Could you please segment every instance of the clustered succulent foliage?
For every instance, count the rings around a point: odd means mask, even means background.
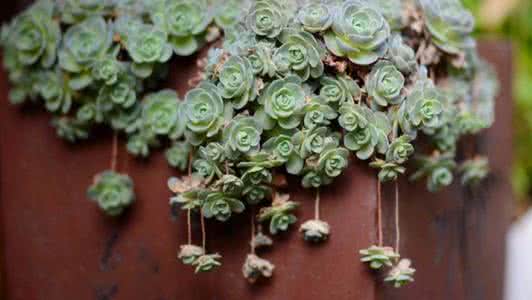
[[[458,0],[307,0],[303,1],[259,0],[254,1],[172,0],[68,0],[64,1],[40,0],[2,28],[1,45],[4,50],[4,64],[12,84],[11,102],[40,101],[54,116],[52,123],[60,137],[72,142],[88,138],[96,126],[105,125],[128,138],[127,149],[133,155],[146,158],[154,148],[170,144],[166,156],[169,164],[181,171],[190,170],[188,176],[169,179],[169,187],[176,195],[170,202],[202,217],[223,222],[253,206],[261,206],[256,220],[266,225],[272,235],[285,231],[298,221],[294,213],[298,205],[280,192],[285,174],[299,177],[304,188],[318,189],[330,184],[345,171],[353,159],[363,160],[376,169],[381,182],[393,181],[407,172],[406,164],[415,153],[414,141],[422,136],[433,149],[418,151],[419,168],[410,178],[427,178],[427,189],[436,191],[452,183],[455,171],[461,172],[463,184],[477,183],[489,174],[486,158],[476,157],[461,163],[455,161],[460,136],[477,133],[493,124],[494,99],[498,88],[495,73],[477,54],[472,32],[475,20]],[[108,215],[118,215],[134,200],[133,183],[127,176],[108,171],[98,175],[88,193]],[[208,55],[202,62],[201,81],[182,98],[173,90],[153,90],[171,70],[169,62],[175,56],[190,56],[204,47],[210,47]],[[392,248],[375,246],[361,252],[363,262],[368,262],[373,269],[392,267],[386,280],[400,286],[411,281],[414,270]],[[179,258],[198,272],[209,271],[221,265],[219,254],[207,254],[205,247],[188,244],[181,247]],[[274,266],[251,253],[243,268],[244,276],[251,281],[271,276]],[[330,232],[329,225],[317,217],[304,223],[300,229],[306,241],[317,242],[326,240]],[[252,242],[252,247],[271,244],[271,240],[260,231]]]

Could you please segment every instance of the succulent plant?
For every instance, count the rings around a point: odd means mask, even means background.
[[[401,72],[391,63],[387,62],[378,62],[373,68],[366,83],[366,88],[370,99],[380,106],[385,107],[389,105],[395,105],[400,103],[403,99],[402,90],[405,83],[405,79]]]
[[[264,106],[264,111],[266,115],[266,118],[271,119],[264,126],[265,129],[272,129],[267,125],[272,123],[272,120],[277,123],[281,128],[288,129],[292,129],[296,127],[300,124],[302,117],[302,110],[305,104],[305,92],[301,86],[301,79],[296,76],[287,76],[287,77],[273,81],[262,94],[259,100]]]
[[[245,0],[230,0],[226,1],[220,1],[214,5],[214,18],[216,25],[222,28],[229,28],[239,23],[244,20],[244,15],[247,10],[249,5],[249,1]]]
[[[355,100],[358,100],[361,94],[360,88],[355,81],[347,76],[338,75],[336,78],[325,76],[320,79],[321,87],[319,95],[327,102],[333,104],[341,105],[345,103],[351,103]]]
[[[383,160],[378,159],[370,163],[370,166],[373,168],[379,169],[378,177],[381,182],[396,181],[400,175],[406,173],[406,168],[397,163],[393,162],[387,162]]]
[[[375,9],[379,11],[387,21],[390,26],[392,30],[400,30],[404,26],[403,21],[403,10],[404,12],[403,6],[404,0],[365,0],[373,5]]]
[[[229,124],[224,131],[223,138],[226,142],[228,147],[231,151],[237,151],[244,154],[247,154],[258,151],[260,144],[260,137],[262,133],[262,129],[254,118],[247,116],[236,116]]]
[[[222,99],[218,92],[217,87],[210,83],[204,82],[194,89],[188,92],[185,98],[184,107],[184,112],[186,123],[186,131],[185,133],[188,140],[192,145],[199,145],[206,139],[214,136],[218,134],[224,122],[224,104]]]
[[[214,254],[204,254],[200,256],[194,261],[192,265],[195,266],[195,273],[202,273],[209,272],[222,265],[220,261],[222,257],[222,256],[216,253]]]
[[[224,63],[220,73],[218,87],[221,93],[222,98],[230,100],[235,109],[241,109],[249,102],[255,100],[256,96],[255,80],[251,64],[247,58],[238,56],[232,56]]]
[[[195,245],[189,244],[185,245],[180,245],[180,250],[178,254],[178,259],[182,261],[183,264],[189,265],[193,265],[197,259],[205,254],[204,249],[201,247]]]
[[[323,221],[319,220],[309,220],[301,225],[299,231],[302,232],[304,240],[315,243],[323,242],[323,241],[327,240],[330,233],[330,228],[329,224]]]
[[[310,77],[314,78],[318,78],[324,73],[324,66],[322,60],[326,53],[325,49],[319,44],[312,34],[302,31],[298,31],[291,29],[285,29],[278,38],[282,44],[273,54],[273,58],[277,71],[283,74],[295,74],[305,81]]]
[[[101,209],[109,216],[116,216],[122,214],[123,211],[132,204],[135,199],[135,195],[133,189],[133,183],[129,176],[120,174],[113,171],[105,171],[95,176],[93,185],[88,189],[87,194],[90,199],[96,202]]]
[[[273,38],[277,37],[286,26],[287,26],[288,22],[287,10],[283,2],[276,0],[257,0],[252,7],[246,19],[247,26],[257,35],[262,37]]]
[[[369,264],[370,269],[380,269],[385,266],[389,267],[393,266],[393,262],[399,258],[399,256],[392,247],[385,247],[372,245],[370,248],[361,250],[359,252],[361,256],[361,261]]]
[[[248,254],[248,255],[242,269],[243,276],[250,282],[253,283],[262,277],[267,278],[271,277],[275,268],[273,264],[266,260],[261,258],[254,254]]]
[[[391,144],[386,154],[386,161],[390,162],[394,162],[398,164],[402,164],[406,162],[410,156],[414,154],[414,147],[410,143],[411,137],[405,135],[395,139]]]
[[[290,225],[294,224],[298,219],[291,213],[296,209],[298,204],[292,201],[288,201],[289,197],[288,195],[282,195],[276,194],[272,206],[268,207],[262,208],[259,214],[259,222],[264,222],[269,220],[270,223],[269,226],[270,233],[274,235],[282,231],[286,231]]]
[[[384,281],[393,283],[394,287],[398,288],[403,286],[414,281],[413,277],[416,270],[411,267],[411,261],[407,259],[401,259],[398,264],[391,269],[388,274]]]
[[[250,54],[249,52],[248,58],[251,64],[251,69],[255,75],[274,77],[277,71],[276,67],[273,61],[273,47],[269,43],[263,42],[258,42],[254,47],[250,49]]]
[[[104,14],[109,12],[109,1],[103,0],[66,0],[61,2],[64,4],[61,7],[62,16],[61,17],[63,22],[70,24],[77,23],[86,19],[92,16],[103,16]]]
[[[453,181],[454,177],[452,171],[456,166],[451,154],[442,154],[436,153],[431,156],[420,156],[417,158],[420,167],[415,173],[411,175],[410,179],[415,180],[425,176],[427,179],[427,187],[429,191],[434,192],[439,191],[442,187],[449,186]]]
[[[412,126],[416,128],[421,128],[427,130],[433,130],[443,126],[443,120],[444,104],[446,101],[443,94],[436,88],[431,80],[424,80],[422,79],[416,83],[413,90],[407,98],[406,102],[404,104],[407,111],[407,118]],[[408,128],[403,128],[404,131],[409,132]]]
[[[62,138],[72,143],[81,140],[87,139],[89,136],[89,127],[86,122],[81,121],[74,118],[64,117],[59,117],[52,119],[52,126],[55,127],[57,135]]]
[[[165,151],[165,156],[169,165],[181,171],[185,171],[187,168],[189,157],[191,150],[191,145],[186,142],[175,142],[172,146]]]
[[[188,56],[197,51],[204,41],[205,35],[208,25],[212,22],[213,16],[211,9],[205,0],[185,0],[181,1],[167,0],[158,0],[153,4],[150,16],[156,27],[161,29],[168,34],[168,41],[173,49],[174,53],[180,56]]]
[[[336,119],[338,115],[335,109],[330,106],[320,97],[313,97],[309,102],[308,100],[304,109],[305,115],[304,120],[304,124],[306,128],[312,128],[325,125],[326,126],[330,125],[332,121]]]
[[[239,177],[232,175],[225,174],[227,175],[223,175],[221,179],[215,184],[220,187],[221,187],[222,192],[226,194],[233,195],[240,195],[244,189],[244,182]]]
[[[14,66],[19,64],[23,66],[39,65],[44,68],[49,68],[56,62],[58,46],[59,46],[62,34],[58,23],[53,19],[54,15],[54,5],[52,1],[40,0],[23,13],[15,18],[5,29],[5,47],[14,54],[14,61],[5,65],[8,66]]]
[[[348,165],[348,159],[349,153],[347,149],[343,148],[337,148],[330,144],[328,144],[320,155],[318,161],[318,168],[322,173],[326,175],[330,178],[334,178],[339,176],[346,169]]]
[[[91,67],[92,73],[92,77],[96,80],[103,81],[107,85],[111,85],[115,84],[118,80],[120,73],[124,72],[125,68],[124,64],[120,62],[113,56],[108,56],[96,61]]]
[[[156,93],[148,94],[143,101],[143,112],[142,110],[143,125],[152,132],[159,135],[167,135],[177,128],[177,124],[182,122],[184,120],[180,120],[180,114],[181,106],[176,92],[172,90],[163,90]],[[184,127],[181,131],[181,134],[184,130]]]
[[[250,240],[250,245],[253,249],[257,249],[272,246],[273,244],[273,240],[268,236],[261,232],[258,232],[253,238],[251,242]]]
[[[404,43],[400,34],[396,34],[391,37],[389,44],[387,57],[396,67],[400,71],[405,74],[410,74],[416,71],[417,65],[416,55],[413,49]]]
[[[68,80],[65,80],[66,76],[61,70],[57,69],[57,70],[43,72],[38,76],[39,80],[35,86],[42,98],[43,98],[46,109],[52,112],[59,112],[65,114],[69,112],[72,106],[72,96],[73,92],[68,85]]]
[[[244,204],[238,199],[234,198],[229,195],[222,192],[213,192],[208,194],[202,206],[202,212],[205,218],[209,218],[213,217],[222,222],[227,221],[231,217],[232,213],[241,213],[245,208]]]
[[[126,43],[126,48],[133,61],[131,67],[131,71],[137,76],[141,78],[146,78],[153,74],[155,64],[168,62],[172,55],[172,48],[168,42],[168,37],[167,33],[158,27],[151,25],[143,24],[136,27],[137,32],[129,36]]]
[[[314,33],[322,32],[330,28],[333,22],[333,8],[325,3],[315,2],[310,2],[301,8],[297,16],[298,21],[302,24],[303,29],[309,32]]]
[[[388,118],[383,114],[379,112],[372,112],[368,109],[365,109],[366,118],[370,121],[366,127],[362,127],[358,126],[355,130],[349,132],[344,135],[344,144],[347,149],[356,152],[357,157],[362,160],[367,160],[376,152],[383,154],[388,150],[389,144],[387,135],[391,132],[391,127]]]
[[[352,0],[344,2],[337,10],[333,20],[332,28],[324,34],[324,37],[327,48],[335,55],[341,57],[346,57],[355,64],[362,65],[370,65],[385,54],[387,49],[387,42],[390,35],[390,26],[379,11],[373,8],[373,6],[364,1]]]
[[[460,0],[419,0],[420,5],[423,10],[426,25],[432,36],[432,40],[439,48],[448,53],[453,54],[457,54],[463,51],[474,47],[475,43],[471,35],[474,28],[474,17],[462,4]]]
[[[478,157],[473,159],[465,161],[460,165],[458,169],[462,175],[461,180],[462,185],[476,185],[478,184],[489,175],[489,163],[487,158],[483,157]]]

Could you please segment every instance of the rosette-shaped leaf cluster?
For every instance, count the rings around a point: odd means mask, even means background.
[[[105,20],[101,17],[94,16],[74,25],[67,30],[63,39],[63,45],[59,52],[59,63],[61,68],[76,75],[69,82],[71,88],[75,90],[80,90],[90,85],[93,81],[92,72],[92,65],[107,55],[111,49],[112,43],[112,36],[108,25]]]
[[[252,117],[239,115],[235,117],[224,130],[223,138],[226,142],[229,150],[233,152],[238,152],[244,154],[248,154],[256,152],[259,150],[260,142],[262,131],[259,122]]]
[[[382,14],[366,1],[352,0],[344,2],[336,11],[333,20],[333,24],[331,29],[325,33],[324,37],[327,48],[335,55],[341,57],[346,57],[354,63],[360,65],[370,65],[376,61],[386,53],[387,47],[387,42],[390,35],[390,26]]]
[[[463,5],[460,0],[418,0],[423,10],[426,25],[432,36],[432,40],[439,48],[448,53],[453,54],[457,54],[474,47],[475,43],[471,35],[474,28],[474,17]]]
[[[216,25],[224,29],[229,28],[236,25],[244,20],[245,13],[247,12],[250,1],[246,0],[228,0],[226,1],[218,1],[214,6],[214,18]]]
[[[272,154],[278,160],[285,162],[287,172],[291,174],[296,175],[300,173],[303,169],[304,161],[297,152],[294,144],[291,137],[284,135],[278,135],[280,136],[273,137],[267,140],[263,145],[263,150]]]
[[[60,70],[50,71],[42,72],[38,77],[39,79],[36,88],[43,99],[46,109],[52,112],[60,112],[64,114],[68,113],[72,106],[72,91],[70,88],[66,79],[66,75]]]
[[[57,135],[62,138],[72,143],[81,140],[86,140],[89,136],[89,127],[86,122],[74,118],[64,117],[59,117],[52,119],[52,126],[55,127]]]
[[[330,227],[328,223],[321,220],[309,220],[302,224],[299,230],[303,235],[304,240],[310,242],[317,243],[322,242],[328,239],[330,232]]]
[[[257,0],[252,7],[246,19],[247,26],[257,35],[261,37],[273,38],[277,37],[288,24],[289,18],[288,12],[283,1],[277,0]]]
[[[242,269],[243,276],[251,283],[254,283],[261,278],[268,278],[272,276],[274,271],[275,267],[272,263],[267,260],[261,258],[254,254],[249,254],[247,257]]]
[[[379,11],[382,14],[389,24],[392,30],[400,30],[404,26],[403,21],[403,10],[404,12],[403,6],[404,0],[365,0],[373,5],[375,9]]]
[[[6,51],[13,55],[8,55],[4,58],[6,67],[11,72],[21,72],[17,69],[34,65],[38,65],[45,68],[51,67],[56,61],[58,48],[61,38],[61,33],[59,23],[54,20],[54,4],[50,1],[39,1],[23,13],[15,18],[11,23],[4,28],[5,41],[3,43]]]
[[[273,61],[273,47],[271,44],[264,42],[258,42],[255,47],[251,48],[249,53],[248,58],[251,64],[251,67],[254,74],[264,77],[268,76],[271,77],[275,76],[276,72],[277,72],[276,67]]]
[[[347,149],[356,152],[356,156],[362,160],[367,160],[376,152],[383,154],[387,151],[389,146],[388,135],[391,131],[391,127],[390,122],[386,115],[380,112],[372,112],[369,108],[351,104],[346,104],[341,108],[341,112],[345,116],[342,122],[348,131],[344,136],[344,144]]]
[[[320,126],[326,126],[330,125],[332,121],[336,119],[338,115],[335,109],[328,105],[323,98],[319,97],[312,97],[307,103],[304,109],[305,114],[304,121],[304,126],[308,129]]]
[[[384,281],[387,282],[393,283],[395,288],[399,288],[414,281],[413,277],[416,270],[411,267],[411,261],[407,259],[401,259],[398,264],[391,269],[388,274]]]
[[[186,142],[175,142],[170,148],[165,151],[165,156],[169,165],[181,171],[185,171],[187,168],[189,160],[189,155],[192,149],[190,145]]]
[[[202,212],[204,217],[209,218],[215,217],[218,221],[225,222],[230,218],[233,213],[240,213],[244,211],[245,207],[243,203],[239,200],[235,198],[228,194],[221,192],[212,192],[207,195],[202,206]]]
[[[322,32],[330,28],[333,22],[333,7],[324,3],[316,1],[310,2],[301,8],[297,16],[298,21],[303,27],[303,29],[309,32],[314,33]]]
[[[393,262],[399,258],[399,254],[396,253],[393,248],[389,247],[376,246],[374,245],[367,249],[360,250],[359,252],[361,256],[361,261],[369,264],[370,269],[380,269],[385,266],[389,267],[393,266]]]
[[[223,264],[220,261],[222,257],[222,256],[216,253],[214,254],[205,254],[198,257],[192,264],[195,268],[195,273],[201,273],[210,272]]]
[[[431,156],[421,156],[417,158],[420,168],[409,178],[412,180],[416,180],[423,177],[427,177],[427,187],[430,192],[435,192],[444,187],[448,186],[452,183],[454,178],[453,171],[456,166],[451,154],[442,154],[436,153]]]
[[[128,207],[132,204],[135,199],[135,195],[133,189],[133,183],[129,176],[120,174],[113,171],[106,171],[95,176],[93,185],[88,189],[87,194],[89,198],[96,202],[101,209],[109,216],[119,216]]]
[[[207,28],[213,19],[212,8],[207,5],[207,1],[203,0],[182,0],[178,1],[172,0],[157,0],[152,6],[151,18],[156,27],[164,31],[168,36],[168,41],[176,54],[180,56],[189,56],[198,50],[204,42]]]
[[[462,174],[461,181],[462,185],[476,185],[486,178],[489,174],[489,163],[487,158],[483,157],[478,157],[473,159],[465,161],[459,166],[458,170]]]
[[[204,255],[205,253],[203,248],[195,245],[188,244],[186,245],[182,245],[180,246],[180,250],[178,254],[178,259],[181,260],[183,264],[189,265],[193,265],[196,260],[200,257]]]
[[[402,93],[401,93],[405,83],[405,79],[403,75],[392,63],[386,62],[378,62],[373,68],[366,83],[366,88],[370,99],[380,106],[385,107],[389,105],[395,105],[400,103],[403,99]]]
[[[320,79],[321,86],[319,94],[326,102],[332,104],[341,105],[344,103],[350,103],[354,101],[359,99],[361,95],[361,90],[357,83],[352,79],[347,76],[340,75],[336,77],[337,78],[325,76]]]
[[[182,118],[181,108],[181,103],[175,91],[171,90],[163,90],[159,92],[150,94],[145,97],[143,104],[142,119],[144,128],[158,135],[169,135],[179,137],[184,131],[184,124]]]
[[[277,71],[283,74],[291,73],[300,76],[305,82],[309,77],[318,78],[323,74],[324,68],[322,60],[326,54],[325,50],[310,33],[291,29],[285,29],[278,38],[282,44],[274,53],[273,58]]]
[[[298,205],[297,202],[289,201],[289,195],[281,195],[277,194],[272,204],[272,206],[268,207],[262,208],[259,214],[259,221],[262,222],[269,221],[269,227],[270,233],[275,235],[281,231],[286,231],[290,225],[294,224],[297,220],[296,216],[291,213],[296,209]]]
[[[66,0],[61,2],[64,4],[61,7],[62,16],[61,17],[63,22],[70,24],[76,23],[82,21],[87,18],[93,16],[102,16],[105,14],[110,12],[110,1],[104,0]]]
[[[208,138],[211,138],[218,134],[224,123],[224,104],[222,99],[216,86],[211,83],[205,82],[196,88],[188,92],[185,98],[184,107],[183,106],[186,123],[186,129],[185,133],[188,141],[193,145],[198,145]]]
[[[444,112],[446,100],[444,94],[439,89],[435,87],[431,79],[420,79],[416,84],[405,102],[403,102],[402,110],[406,111],[406,115],[404,115],[401,123],[403,131],[409,134],[412,130],[411,127],[421,129],[428,132],[432,132],[436,129],[440,128],[444,123]]]
[[[387,57],[396,66],[398,70],[405,74],[410,74],[416,71],[417,65],[416,55],[413,49],[404,43],[400,35],[396,34],[390,39]]]
[[[247,58],[238,56],[231,56],[223,65],[219,75],[219,81],[218,86],[222,98],[230,101],[235,109],[240,109],[247,105],[248,102],[255,100],[256,96],[255,79],[253,75],[253,70],[250,62]]]
[[[193,210],[200,209],[202,204],[202,199],[204,196],[205,192],[203,188],[205,183],[199,177],[195,176],[187,176],[181,179],[179,178],[173,177],[168,180],[168,186],[171,191],[177,195],[170,198],[170,205],[181,205],[182,209],[187,210]]]
[[[264,129],[272,129],[277,124],[284,129],[294,129],[299,125],[303,116],[302,113],[305,103],[306,95],[302,86],[302,82],[300,78],[296,76],[289,76],[271,82],[262,93],[259,99],[260,103],[264,106],[264,110],[261,114],[260,119],[263,119]]]

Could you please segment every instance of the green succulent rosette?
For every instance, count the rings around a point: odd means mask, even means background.
[[[67,77],[61,70],[57,69],[58,70],[44,71],[38,75],[38,81],[35,86],[44,101],[45,106],[48,111],[66,114],[70,111],[72,104],[73,92],[71,88],[69,87]]]
[[[402,91],[405,83],[405,79],[403,75],[392,63],[383,61],[376,64],[369,75],[366,84],[366,88],[370,99],[379,106],[384,107],[398,104],[403,100]]]
[[[272,129],[277,124],[282,128],[287,130],[296,128],[300,123],[303,116],[302,112],[305,105],[306,94],[301,85],[301,79],[297,76],[287,76],[287,77],[273,81],[268,85],[259,98],[259,102],[264,106],[264,110],[259,117],[262,121],[264,129]]]
[[[333,120],[337,119],[338,115],[335,109],[328,105],[323,98],[319,97],[312,97],[307,103],[304,108],[305,115],[304,118],[304,126],[309,129],[320,126],[329,126]]]
[[[88,86],[93,82],[92,71],[92,65],[100,59],[110,53],[112,44],[112,36],[107,23],[103,18],[94,16],[87,19],[68,28],[63,39],[63,45],[58,52],[59,64],[64,70],[74,74],[69,83],[71,88],[75,90],[80,90]]]
[[[235,195],[239,195],[243,192],[244,188],[244,184],[243,180],[238,177],[234,175],[230,175],[226,174],[227,175],[223,175],[221,179],[215,184],[215,187],[220,188],[224,194]]]
[[[116,55],[110,55],[112,56],[105,57],[97,61],[93,64],[91,68],[92,73],[92,77],[96,80],[103,82],[106,85],[114,85],[119,80],[119,76],[124,72],[126,68],[124,64],[120,62],[116,59]]]
[[[251,1],[245,0],[229,0],[225,1],[220,1],[214,5],[214,20],[216,25],[223,29],[232,27],[238,24],[244,20],[244,16],[248,9],[249,3]]]
[[[331,145],[325,148],[323,152],[320,155],[318,161],[318,169],[320,173],[324,174],[330,178],[335,178],[341,175],[344,170],[348,167],[349,159],[349,151],[346,149],[341,147],[337,148]]]
[[[340,107],[339,110],[340,115],[338,119],[339,125],[344,129],[349,132],[359,130],[368,127],[370,121],[368,109],[359,104],[356,104],[347,102]]]
[[[303,29],[311,33],[316,33],[325,31],[330,28],[333,22],[333,7],[324,3],[319,2],[310,2],[303,6],[299,11],[297,18]]]
[[[332,182],[331,178],[322,173],[317,170],[311,170],[307,172],[306,172],[302,179],[301,183],[304,188],[318,188],[329,184]]]
[[[196,172],[195,173],[198,177],[202,178],[206,183],[211,183],[215,178],[216,177],[221,177],[222,173],[218,166],[215,162],[205,159],[196,159],[193,163],[193,167]]]
[[[322,77],[320,80],[321,87],[319,93],[320,97],[322,97],[328,103],[332,104],[341,105],[344,103],[350,103],[355,101],[359,99],[361,95],[361,90],[357,83],[354,80],[347,76],[338,75],[336,78],[327,76]]]
[[[404,43],[400,34],[394,34],[390,40],[389,45],[388,52],[386,56],[395,66],[398,70],[405,74],[409,74],[414,73],[417,69],[417,64],[416,55],[413,49]]]
[[[158,135],[174,135],[178,137],[184,132],[184,126],[179,124],[184,120],[180,120],[181,114],[181,103],[175,91],[171,90],[162,90],[162,91],[146,95],[143,104],[142,119],[144,128]]]
[[[361,258],[361,262],[368,263],[370,268],[377,270],[382,268],[386,266],[388,267],[392,267],[395,260],[399,259],[400,255],[395,252],[393,248],[389,247],[376,246],[374,245],[367,249],[364,249],[359,251]]]
[[[153,74],[156,64],[165,63],[172,57],[172,48],[168,42],[168,36],[166,32],[155,26],[146,24],[134,26],[136,32],[130,33],[126,43],[126,48],[133,61],[131,65],[131,72],[141,78],[147,78]]]
[[[325,49],[319,44],[312,34],[303,31],[299,31],[292,29],[285,29],[278,37],[282,44],[273,54],[273,58],[277,71],[283,74],[295,74],[305,81],[310,77],[314,78],[318,78],[324,73],[324,65],[322,61],[326,53]]]
[[[222,256],[216,253],[217,254],[205,254],[200,256],[194,261],[192,265],[195,266],[195,273],[203,273],[212,271],[218,267],[219,267],[223,264],[220,261],[222,257]]]
[[[412,139],[408,136],[404,135],[403,136],[396,138],[391,144],[386,153],[386,161],[401,164],[405,163],[409,158],[410,156],[414,154],[414,146],[410,143]]]
[[[257,95],[256,93],[255,80],[252,67],[250,62],[247,58],[238,56],[231,56],[223,65],[219,75],[219,80],[218,87],[222,98],[229,100],[235,109],[241,109],[246,106],[249,101],[254,101]]]
[[[227,159],[227,155],[226,150],[222,144],[216,142],[212,142],[210,143],[209,143],[205,146],[201,146],[199,151],[201,157],[207,160],[217,164],[221,164],[225,162]]]
[[[392,283],[395,288],[399,288],[408,284],[414,281],[413,277],[416,270],[411,267],[411,261],[407,259],[401,259],[397,265],[392,268],[389,272],[387,276],[383,281]]]
[[[207,28],[213,19],[212,9],[208,5],[206,0],[157,0],[154,5],[150,15],[154,24],[159,28],[168,34],[168,41],[175,54],[182,56],[189,56],[198,50],[204,42]]]
[[[292,137],[282,134],[281,135],[268,139],[262,146],[263,150],[272,154],[278,160],[285,162],[286,169],[289,174],[297,175],[303,170],[304,161],[297,152],[296,147],[292,141]]]
[[[252,7],[246,19],[246,25],[257,35],[261,37],[273,38],[277,37],[288,24],[289,18],[284,2],[277,0],[257,0]]]
[[[276,199],[270,207],[262,208],[259,214],[259,222],[269,221],[269,229],[270,233],[274,235],[282,231],[286,231],[290,225],[294,224],[297,220],[296,216],[291,213],[297,208],[298,204],[292,201],[288,201],[289,197],[286,195],[282,196],[280,195],[276,195]]]
[[[332,28],[324,34],[325,43],[328,49],[335,55],[341,57],[346,57],[354,63],[360,65],[370,65],[376,61],[386,53],[387,47],[387,42],[390,35],[390,26],[382,14],[365,1],[351,0],[343,3],[336,11],[333,21]]]
[[[258,121],[252,117],[240,115],[234,118],[224,130],[223,136],[223,140],[225,140],[229,150],[233,152],[238,152],[244,154],[248,154],[259,151],[260,146],[260,141],[262,130]]]
[[[185,171],[187,168],[189,160],[189,154],[191,153],[192,147],[187,142],[179,141],[181,142],[176,142],[169,148],[165,152],[165,156],[167,161],[169,165],[181,171]]]
[[[74,143],[80,140],[86,140],[89,136],[89,131],[90,127],[87,123],[74,118],[66,117],[57,117],[52,119],[51,124],[56,130],[57,136],[69,142]]]
[[[58,22],[54,20],[55,7],[53,2],[41,0],[37,2],[28,9],[14,19],[10,24],[3,28],[3,35],[5,36],[3,44],[6,52],[10,52],[13,56],[4,58],[6,68],[11,72],[15,72],[22,68],[37,65],[44,68],[49,68],[56,62],[57,56],[57,52],[61,39],[61,30]]]
[[[239,200],[229,195],[222,192],[212,192],[207,195],[202,206],[201,210],[204,217],[209,218],[214,218],[221,222],[225,222],[231,217],[233,213],[240,213],[244,211],[245,207],[243,203]]]
[[[325,127],[315,127],[310,129],[305,129],[294,134],[292,138],[292,143],[297,146],[299,156],[305,159],[313,155],[319,155],[325,151],[330,146],[334,147],[338,145],[340,137],[338,133],[332,133],[329,128]]]
[[[93,16],[102,16],[110,12],[110,1],[104,0],[64,0],[66,1],[61,1],[62,5],[59,10],[62,12],[61,18],[64,23],[71,24],[78,23],[84,20]]]
[[[368,125],[365,127],[358,126],[354,131],[347,132],[344,136],[344,146],[348,149],[355,152],[357,157],[362,160],[367,160],[376,152],[381,154],[385,154],[389,147],[388,135],[390,134],[392,128],[391,127],[390,122],[386,115],[381,112],[373,112],[367,108],[365,108],[365,117],[368,121]]]
[[[385,182],[394,181],[398,179],[398,177],[406,172],[406,168],[397,163],[393,162],[388,162],[380,159],[376,159],[376,160],[370,163],[370,167],[377,169],[379,169],[378,177],[381,182]]]
[[[478,157],[462,162],[458,168],[458,170],[461,174],[461,181],[462,185],[477,185],[488,176],[490,171],[488,159],[485,157]]]
[[[435,153],[433,156],[418,156],[417,161],[420,166],[418,170],[410,176],[410,180],[416,180],[423,177],[427,177],[427,189],[432,192],[436,192],[447,186],[451,185],[454,179],[453,171],[456,167],[456,164],[453,159],[453,155],[448,153],[444,154]]]
[[[248,54],[248,58],[251,64],[251,68],[254,74],[259,76],[266,77],[274,77],[277,71],[277,69],[273,61],[273,48],[271,44],[264,42],[258,42],[254,47],[250,49],[250,53]]]
[[[403,19],[404,19],[403,13],[404,9],[403,5],[404,1],[402,0],[366,0],[369,4],[373,5],[374,8],[381,13],[386,20],[390,26],[391,30],[399,30],[404,27],[404,23]]]
[[[136,104],[138,104],[137,97],[137,90],[138,86],[134,76],[125,74],[117,78],[116,82],[112,85],[102,85],[97,95],[96,102],[100,113],[112,119],[116,114],[117,111],[124,109],[130,109]]]
[[[96,202],[101,209],[109,216],[117,216],[123,213],[123,211],[133,203],[135,199],[135,195],[133,189],[133,183],[129,176],[120,174],[113,171],[105,171],[95,177],[94,182],[88,189],[87,194],[90,199]]]
[[[420,79],[415,85],[405,102],[403,102],[402,110],[406,112],[406,116],[403,116],[401,124],[403,131],[407,133],[412,132],[412,127],[421,129],[428,132],[432,132],[444,125],[444,112],[445,104],[447,101],[444,94],[439,89],[435,87],[433,82],[429,79]]]
[[[464,51],[475,47],[475,42],[471,35],[474,28],[474,17],[463,5],[460,0],[418,0],[423,12],[426,26],[431,34],[433,42],[443,51],[452,54],[458,54]]]
[[[185,134],[188,141],[195,146],[199,145],[204,141],[217,135],[224,124],[224,104],[217,88],[213,83],[204,82],[196,88],[188,92],[185,97],[184,108],[183,106],[186,123],[186,129]]]

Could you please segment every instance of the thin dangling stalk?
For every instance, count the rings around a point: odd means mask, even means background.
[[[206,235],[205,222],[203,213],[200,210],[201,232],[202,230],[202,247],[204,251],[205,253],[206,251]]]
[[[319,220],[320,218],[320,192],[319,188],[317,189],[316,189],[315,206],[315,220]]]
[[[116,171],[117,167],[118,148],[118,134],[115,130],[113,133],[112,148],[112,153],[111,158],[110,167],[112,171]]]
[[[255,231],[256,233],[255,224],[255,220],[254,215],[255,215],[254,211],[254,207],[251,207],[251,239],[250,243],[251,253],[254,254],[255,254]]]
[[[383,246],[383,234],[382,215],[382,208],[381,187],[381,183],[378,177],[377,178],[377,216],[378,236],[378,244],[379,246]]]
[[[399,213],[400,215],[399,206],[399,184],[397,180],[395,182],[395,223],[396,237],[395,250],[397,254],[399,254],[400,242],[400,218]]]
[[[187,210],[187,240],[189,245],[193,244],[192,243],[192,238],[191,219],[191,210],[189,207]],[[188,169],[188,176],[190,177],[192,173],[192,162],[193,154],[191,150],[189,154]]]

